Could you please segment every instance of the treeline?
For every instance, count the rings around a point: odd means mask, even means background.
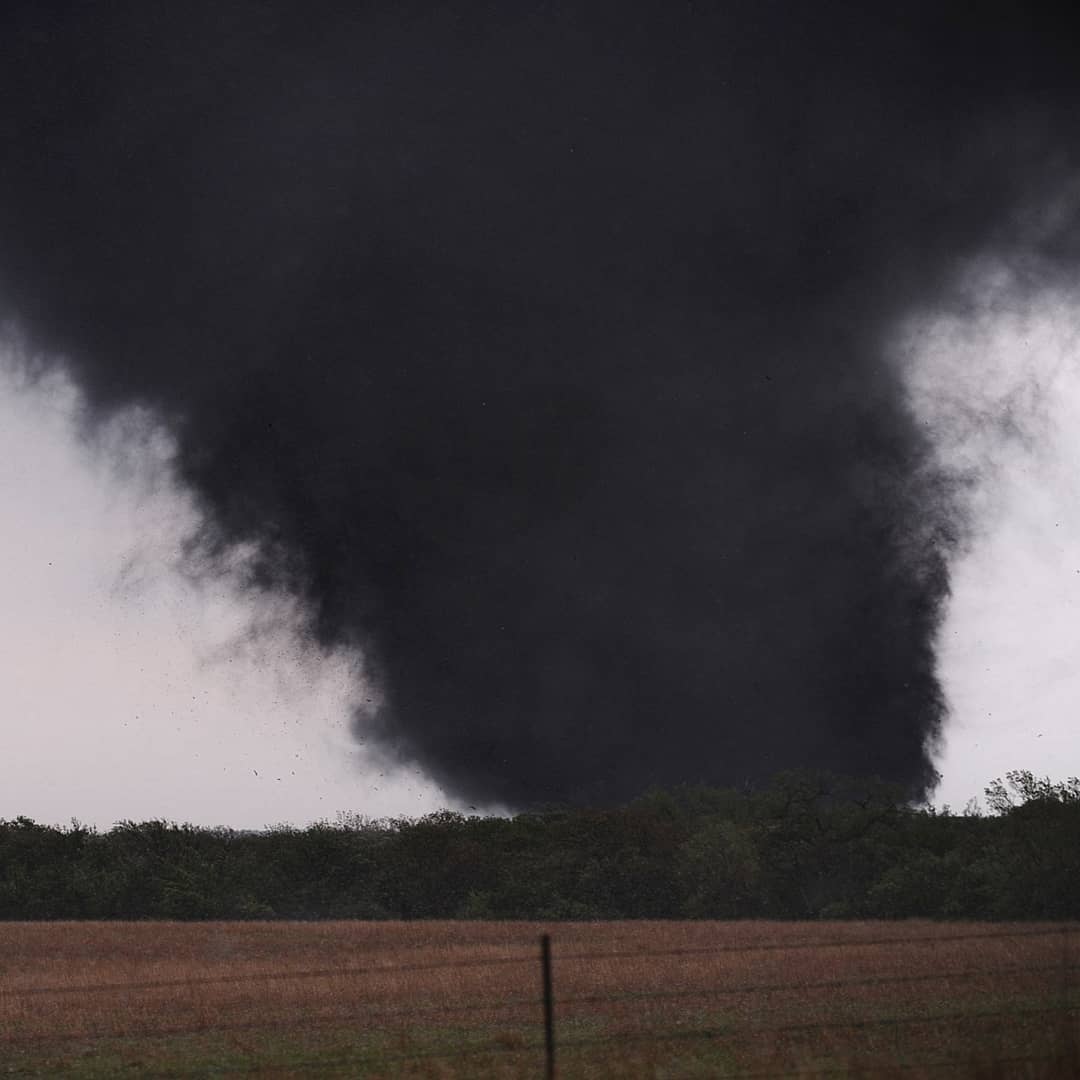
[[[76,824],[59,830],[23,818],[0,822],[0,919],[492,918],[497,919],[733,918],[903,918],[1054,919],[1080,916],[1080,780],[1056,784],[1016,771],[987,788],[988,813],[954,813],[908,807],[897,789],[875,782],[808,774],[782,774],[765,790],[743,791],[698,787],[652,792],[617,809],[554,809],[501,820],[441,812],[416,820],[343,819],[302,829],[281,827],[255,833],[160,823],[122,823],[103,833]]]

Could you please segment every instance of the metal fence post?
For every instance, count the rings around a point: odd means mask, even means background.
[[[544,1004],[545,1042],[545,1080],[555,1080],[556,1075],[555,1058],[554,1009],[550,935],[544,933],[541,938],[541,960]]]
[[[1062,1052],[1065,1064],[1074,1075],[1080,1075],[1080,1047],[1077,1042],[1076,1029],[1072,1019],[1071,1008],[1070,929],[1068,923],[1061,926],[1061,1018]]]

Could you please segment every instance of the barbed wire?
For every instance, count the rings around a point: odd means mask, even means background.
[[[300,1071],[308,1075],[315,1075],[347,1067],[394,1066],[435,1060],[454,1061],[486,1056],[537,1054],[544,1048],[539,1040],[512,1046],[490,1045],[454,1050],[433,1050],[406,1054],[358,1053],[320,1060],[298,1061],[294,1059],[289,1065],[290,1075]],[[1051,1064],[1060,1061],[1060,1054],[1049,1053],[1042,1055],[1017,1055],[939,1059],[931,1061],[903,1063],[889,1062],[889,1071],[954,1070],[965,1067],[998,1066],[1020,1064]],[[820,1068],[797,1067],[778,1069],[731,1072],[723,1074],[723,1080],[776,1080],[834,1076],[848,1076],[861,1070],[857,1064]],[[221,1066],[209,1065],[205,1070],[195,1071],[188,1066],[172,1071],[160,1070],[155,1073],[158,1077],[221,1077]],[[266,1072],[266,1062],[253,1061],[249,1063],[234,1063],[229,1066],[230,1073],[247,1072]],[[5,1071],[7,1076],[25,1076],[40,1075],[37,1070],[22,1069],[12,1066]],[[700,1070],[685,1075],[700,1075]]]
[[[862,1071],[856,1064],[820,1068],[794,1068],[779,1070],[751,1071],[725,1074],[724,1080],[780,1080],[784,1078],[797,1078],[833,1076],[851,1076],[853,1072],[857,1074]],[[941,1059],[927,1062],[889,1063],[889,1071],[953,1070],[966,1066],[979,1068],[988,1063],[974,1055],[968,1058]],[[1052,1063],[1058,1060],[1057,1054],[996,1056],[988,1061],[994,1066],[1030,1063]],[[694,1072],[695,1077],[701,1073]]]
[[[823,1022],[818,1021],[799,1024],[786,1024],[764,1029],[776,1033],[790,1033],[798,1031],[847,1029],[852,1028],[867,1028],[883,1026],[909,1026],[924,1023],[938,1023],[942,1021],[1011,1018],[1022,1016],[1043,1016],[1053,1014],[1061,1015],[1080,1011],[1080,1004],[1059,1003],[1052,1006],[1033,1008],[1013,1008],[1005,1010],[962,1011],[916,1015],[904,1017],[852,1019]]]
[[[830,939],[806,942],[769,942],[758,944],[738,944],[690,947],[662,950],[645,950],[616,952],[558,953],[558,962],[587,960],[648,958],[658,956],[675,956],[840,948],[876,947],[881,946],[947,943],[978,940],[1042,937],[1061,937],[1063,933],[1076,932],[1080,927],[1020,929],[1006,932],[985,932],[929,935],[920,937],[889,937],[865,939]]]
[[[356,1023],[358,1008],[363,1010],[362,1018],[365,1022],[417,1017],[451,1016],[481,1012],[503,1012],[540,1006],[539,994],[494,1000],[406,1006],[402,1008],[367,1008],[363,1002],[355,1002],[350,1009],[330,1015],[306,1014],[298,1016],[293,1025],[270,1019],[191,1025],[176,1025],[123,1031],[96,1029],[54,1035],[0,1036],[0,1045],[27,1045],[55,1040],[72,1041],[133,1037],[171,1037],[206,1033],[211,1031],[232,1032],[263,1030],[285,1030],[291,1026],[326,1027]],[[1027,966],[1015,966],[818,981],[810,983],[761,983],[722,988],[715,987],[675,990],[643,990],[632,993],[615,992],[564,997],[558,1000],[557,1007],[587,1004],[639,1005],[648,1001],[722,997],[767,993],[930,982],[945,982],[950,980],[1008,975],[1062,974],[1080,970],[1080,964]]]
[[[363,975],[376,976],[421,972],[536,963],[535,951],[523,956],[477,958],[385,966],[371,966],[265,971],[122,983],[48,985],[36,987],[0,987],[0,999],[40,995],[148,991],[230,984],[261,980],[287,981],[295,979],[346,978]],[[1001,940],[1038,937],[1059,937],[1078,928],[1058,926],[1054,928],[1019,929],[1004,931],[864,939],[834,939],[806,942],[770,942],[755,944],[733,944],[653,950],[564,953],[556,953],[558,963],[584,961],[636,959],[737,953],[949,943],[978,940]]]
[[[536,1040],[513,1046],[496,1044],[466,1048],[459,1050],[438,1050],[422,1051],[413,1054],[369,1055],[365,1058],[353,1055],[311,1063],[304,1072],[323,1072],[347,1066],[395,1065],[436,1060],[465,1060],[478,1057],[527,1054],[537,1055],[543,1052],[543,1040]]]
[[[611,1001],[639,1002],[645,998],[672,999],[737,995],[755,993],[794,992],[823,989],[835,989],[848,987],[927,982],[1005,975],[1044,974],[1080,971],[1080,964],[1061,965],[1056,963],[1032,967],[1013,965],[1008,967],[986,968],[916,974],[906,974],[848,979],[838,979],[804,983],[795,982],[748,984],[726,988],[712,987],[697,989],[663,990],[645,990],[621,996],[596,994],[560,998],[558,1004],[595,1004]]]
[[[794,1024],[764,1025],[751,1024],[704,1028],[689,1028],[674,1032],[631,1032],[609,1035],[560,1040],[560,1050],[614,1042],[676,1042],[735,1037],[759,1037],[763,1035],[789,1034],[797,1032],[908,1026],[958,1020],[981,1020],[1068,1013],[1080,1011],[1080,1004],[1025,1009],[962,1011],[930,1013],[913,1016],[872,1018],[853,1018],[841,1020],[817,1021]]]
[[[367,1009],[364,1002],[353,1002],[353,1009],[333,1015],[305,1014],[288,1018],[295,1024],[299,1021],[306,1028],[354,1027],[358,1018],[368,1021],[388,1021],[397,1017],[454,1015],[482,1012],[505,1012],[515,1009],[537,1009],[539,1002],[537,995],[495,1002],[460,1002],[456,1004],[412,1005],[402,1009]],[[179,1036],[204,1035],[213,1032],[266,1031],[281,1027],[284,1021],[263,1017],[258,1020],[217,1022],[210,1024],[186,1024],[140,1028],[91,1028],[78,1031],[65,1031],[63,1035],[44,1034],[0,1036],[0,1045],[19,1045],[58,1041],[73,1042],[96,1039],[167,1038]],[[355,1009],[363,1009],[363,1017],[357,1017]],[[406,1025],[395,1030],[408,1030]]]
[[[542,1040],[533,1039],[512,1045],[492,1044],[445,1050],[441,1049],[420,1050],[408,1053],[357,1050],[353,1053],[330,1058],[303,1060],[291,1059],[288,1066],[289,1075],[294,1075],[299,1071],[306,1074],[319,1073],[346,1067],[370,1067],[397,1066],[405,1063],[435,1060],[465,1060],[486,1056],[530,1054],[535,1055],[543,1051]],[[199,1076],[222,1077],[222,1065],[209,1065],[199,1072],[186,1065],[175,1071],[155,1070],[155,1077],[181,1076],[186,1078]],[[230,1074],[242,1072],[257,1072],[264,1076],[272,1067],[262,1060],[243,1063],[231,1063],[228,1068]],[[5,1076],[36,1075],[41,1073],[20,1070],[16,1067],[5,1070]]]
[[[728,986],[579,994],[558,999],[558,1010],[581,1005],[642,1006],[650,1002],[742,996],[974,979],[1058,975],[1062,980],[1062,1000],[1049,1007],[1003,1008],[1005,994],[992,997],[993,1008],[911,1013],[881,1017],[827,1015],[808,1021],[762,1024],[731,1023],[675,1030],[640,1030],[562,1037],[559,1050],[569,1053],[607,1045],[638,1044],[670,1045],[715,1039],[742,1040],[797,1033],[924,1026],[1058,1015],[1071,1027],[1080,1005],[1071,1001],[1070,977],[1080,966],[1069,962],[1068,946],[1074,925],[1057,925],[906,937],[849,938],[794,942],[730,943],[701,947],[556,954],[556,962],[755,953],[779,951],[996,941],[1058,937],[1063,943],[1060,963],[1032,965],[1009,965],[821,980],[810,982],[774,981]],[[534,1017],[492,1019],[515,1009],[540,1009],[540,992],[526,996],[385,1008],[354,1000],[333,1013],[303,1013],[282,1017],[121,1030],[93,1029],[76,1032],[0,1036],[0,1044],[14,1049],[36,1045],[138,1038],[160,1039],[202,1035],[274,1031],[286,1035],[301,1028],[352,1029],[354,1035],[379,1036],[370,1025],[396,1020],[405,1022],[382,1030],[412,1040],[426,1031],[410,1020],[471,1014],[460,1022],[426,1028],[427,1041],[436,1033],[468,1044],[480,1036],[483,1044],[388,1053],[371,1046],[356,1048],[343,1057],[289,1060],[289,1073],[320,1074],[351,1068],[382,1070],[433,1059],[450,1061],[502,1054],[541,1054],[544,1044],[531,1034],[539,1028]],[[265,971],[119,983],[0,988],[0,1004],[52,994],[131,993],[259,983],[314,979],[392,978],[413,973],[536,964],[538,957],[533,949],[524,955],[477,957],[403,964]],[[729,1077],[826,1076],[850,1072],[850,1067],[832,1070],[735,1073]],[[264,1071],[273,1064],[254,1059],[229,1068],[233,1071]],[[961,1059],[911,1066],[932,1070],[965,1065]],[[993,1062],[1052,1061],[1053,1057],[1013,1057]],[[209,1066],[205,1075],[220,1075],[221,1065]],[[8,1067],[8,1075],[20,1075],[19,1069]],[[199,1075],[186,1068],[181,1075]]]
[[[1044,1009],[942,1013],[915,1018],[885,1018],[847,1023],[796,1025],[757,1025],[734,1028],[695,1029],[674,1033],[637,1032],[564,1040],[560,1044],[560,1052],[580,1048],[632,1042],[649,1043],[689,1042],[735,1035],[780,1033],[808,1029],[825,1029],[856,1026],[891,1026],[911,1023],[970,1018],[995,1019],[1006,1017],[1043,1015],[1063,1011],[1057,1007]],[[361,1052],[319,1061],[290,1062],[290,1070],[299,1069],[308,1074],[353,1066],[358,1067],[393,1065],[434,1060],[453,1061],[485,1056],[528,1053],[539,1054],[543,1048],[542,1041],[535,1039],[512,1045],[491,1043],[454,1050],[422,1050],[410,1053],[390,1054]],[[728,1073],[723,1080],[768,1080],[772,1078],[840,1075],[850,1075],[852,1066],[842,1066],[823,1069],[791,1069]],[[950,1059],[901,1066],[890,1063],[890,1069],[910,1070],[955,1068],[969,1063],[964,1059]],[[1057,1057],[1053,1055],[993,1057],[994,1065],[1026,1062],[1053,1062]],[[265,1063],[252,1062],[246,1071],[266,1070]],[[219,1075],[220,1071],[210,1067],[204,1075]],[[188,1069],[183,1075],[194,1075]],[[1066,1011],[1076,1011],[1076,1006]]]
[[[512,964],[536,964],[536,955],[531,953],[526,956],[434,962],[402,965],[308,969],[293,971],[285,970],[263,971],[238,974],[198,976],[181,979],[120,983],[55,985],[36,987],[0,987],[0,998],[42,995],[116,992],[133,990],[146,991],[252,982],[262,980],[287,981],[297,979],[339,978],[363,975],[385,975],[465,968],[497,966]]]
[[[455,1050],[430,1050],[413,1053],[367,1054],[359,1053],[315,1061],[290,1063],[290,1071],[299,1069],[308,1074],[326,1072],[344,1067],[398,1065],[436,1060],[453,1061],[488,1056],[538,1054],[544,1049],[542,1042],[537,1040],[513,1046],[492,1044]],[[723,1080],[778,1080],[785,1078],[849,1075],[860,1070],[855,1066],[847,1065],[822,1068],[795,1068],[724,1073]],[[891,1071],[903,1071],[953,1069],[971,1064],[980,1064],[978,1057],[964,1059],[956,1058],[888,1065]],[[1043,1055],[1014,1055],[991,1058],[993,1065],[1028,1063],[1049,1063],[1057,1060],[1057,1056],[1052,1053]],[[265,1064],[254,1062],[245,1067],[246,1071],[266,1070]],[[588,1044],[597,1045],[624,1040],[612,1037]],[[203,1075],[220,1076],[220,1070],[210,1067]],[[197,1075],[186,1069],[181,1076]],[[701,1075],[699,1070],[691,1075]]]

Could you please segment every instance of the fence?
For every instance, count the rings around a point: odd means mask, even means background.
[[[199,1054],[208,1061],[202,1075],[223,1075],[222,1055],[235,1073],[279,1066],[288,1075],[418,1075],[435,1061],[452,1075],[556,1076],[557,1055],[568,1080],[578,1071],[593,1075],[828,1076],[880,1070],[946,1075],[985,1065],[1015,1068],[1017,1075],[1080,1075],[1071,927],[1018,927],[888,934],[843,933],[806,939],[776,939],[759,924],[758,939],[648,948],[648,929],[627,947],[579,948],[542,933],[539,946],[505,946],[504,954],[400,962],[388,951],[371,962],[125,980],[28,982],[26,973],[0,972],[0,1053],[8,1075],[39,1074],[41,1060],[90,1055],[115,1062],[156,1042],[161,1062],[183,1057],[186,1076],[199,1075]],[[182,1042],[199,1038],[220,1040],[225,1049]],[[591,929],[598,939],[615,931],[599,923]],[[587,941],[590,928],[578,925],[574,936]],[[635,939],[635,927],[622,927],[623,936]]]

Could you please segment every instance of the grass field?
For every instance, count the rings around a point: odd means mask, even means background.
[[[719,1077],[745,1075],[1048,1077],[1080,1075],[1076,1046],[1080,991],[1080,928],[1001,924],[686,922],[540,924],[516,923],[146,923],[0,923],[0,1077],[269,1076],[484,1078],[542,1077],[544,1040],[538,938],[548,930],[553,944],[559,1077]]]

